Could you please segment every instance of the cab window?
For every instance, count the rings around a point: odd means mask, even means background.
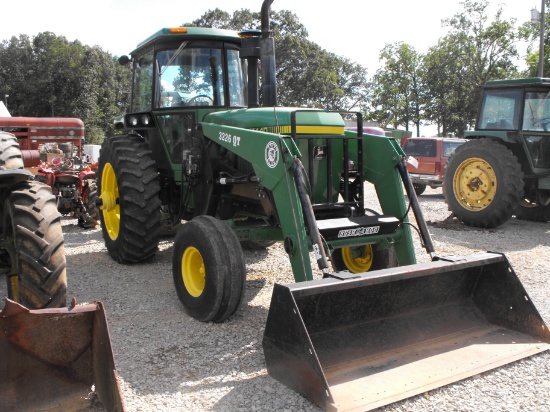
[[[513,90],[511,91],[487,91],[482,102],[482,110],[478,125],[479,129],[486,130],[518,130],[519,116],[521,104],[521,90]]]
[[[134,63],[133,91],[131,108],[132,112],[142,112],[151,110],[153,79],[153,49],[141,55]]]

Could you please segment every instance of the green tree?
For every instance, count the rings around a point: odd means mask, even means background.
[[[131,75],[129,68],[120,66],[113,57],[98,47],[87,47],[77,41],[69,42],[64,36],[57,36],[50,32],[43,32],[31,39],[24,34],[2,42],[0,46],[0,84],[4,86],[5,93],[10,95],[9,110],[13,116],[46,117],[76,117],[82,119],[86,128],[86,143],[100,143],[103,138],[113,130],[113,118],[125,112]]]
[[[378,108],[373,114],[376,120],[382,122],[389,112],[394,113],[392,122],[395,128],[403,125],[408,132],[410,123],[416,125],[416,133],[419,137],[423,110],[423,93],[422,56],[411,46],[402,42],[387,44],[380,54],[380,58],[383,62],[383,67],[376,71],[373,81],[375,86],[373,105]]]
[[[365,111],[369,106],[369,93],[366,69],[348,59],[343,58],[328,52],[308,39],[308,33],[295,14],[289,11],[284,10],[279,12],[270,11],[270,29],[273,33],[276,45],[276,69],[278,98],[278,104],[285,106],[300,106],[315,107],[333,110],[344,110]],[[198,19],[184,25],[240,30],[261,28],[261,17],[259,13],[243,9],[230,14],[217,8],[207,12]]]
[[[488,0],[478,1],[466,0],[461,3],[465,10],[442,22],[451,29],[448,35],[439,40],[438,44],[430,49],[424,59],[427,92],[430,97],[426,104],[426,115],[429,120],[439,125],[443,134],[454,133],[461,136],[467,128],[473,124],[479,102],[479,89],[488,80],[518,76],[514,61],[518,56],[516,47],[517,33],[515,29],[515,19],[502,20],[502,6],[498,9],[491,23],[487,15]]]

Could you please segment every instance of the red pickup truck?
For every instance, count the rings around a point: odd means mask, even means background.
[[[415,190],[417,195],[421,195],[425,190],[427,186],[434,188],[441,187],[443,183],[443,176],[446,163],[449,157],[454,153],[455,149],[466,141],[465,139],[436,137],[412,137],[401,140],[401,144],[407,157],[407,168]]]

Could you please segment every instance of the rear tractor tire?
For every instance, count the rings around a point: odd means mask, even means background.
[[[188,314],[199,321],[208,322],[222,322],[236,312],[242,302],[244,296],[246,276],[246,271],[243,252],[236,234],[227,224],[210,216],[205,215],[196,217],[181,227],[175,239],[173,257],[173,277],[176,291],[179,299]]]
[[[336,271],[341,271],[348,270],[353,273],[361,273],[381,269],[390,268],[398,266],[397,256],[394,248],[383,249],[379,249],[377,245],[369,245],[354,247],[346,247],[339,249],[335,249],[331,257],[333,268]]]
[[[3,219],[3,238],[6,249],[2,251],[2,266],[7,270],[8,298],[17,302],[30,309],[60,308],[66,306],[66,291],[67,287],[66,270],[66,261],[64,249],[64,239],[62,231],[61,217],[57,209],[56,198],[52,195],[50,187],[39,182],[28,181],[19,183],[13,187],[8,199],[4,202]]]
[[[64,249],[64,239],[62,231],[61,216],[57,209],[57,204],[49,186],[35,181],[21,181],[1,190],[2,214],[0,264],[1,273],[7,275],[7,297],[31,309],[57,308],[66,306],[66,261]],[[23,158],[15,136],[6,132],[0,132],[0,170],[16,170],[24,168]]]
[[[511,218],[519,203],[523,190],[523,175],[520,164],[511,151],[507,149],[504,145],[490,139],[482,139],[468,141],[457,148],[455,152],[448,160],[445,171],[444,186],[445,199],[450,209],[463,224],[474,227],[485,228],[493,228],[503,224]]]
[[[137,263],[151,258],[157,251],[161,231],[160,218],[160,205],[158,177],[157,168],[148,144],[144,139],[136,135],[120,135],[105,140],[102,145],[98,169],[98,182],[101,205],[99,214],[102,227],[103,236],[108,252],[112,258],[121,263]]]

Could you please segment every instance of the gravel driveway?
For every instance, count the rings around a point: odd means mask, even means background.
[[[69,288],[68,297],[76,296],[78,303],[102,301],[106,308],[116,363],[127,411],[315,411],[320,410],[301,396],[269,377],[266,372],[261,342],[274,282],[293,283],[293,278],[289,263],[280,244],[263,251],[245,251],[247,270],[247,284],[245,302],[237,314],[223,324],[201,323],[186,316],[178,302],[171,277],[172,240],[163,239],[156,257],[144,264],[120,265],[109,258],[103,243],[100,229],[84,230],[76,226],[76,219],[63,218]],[[466,254],[488,251],[496,251],[505,253],[546,323],[550,325],[550,225],[513,220],[494,230],[475,230],[446,219],[449,215],[440,190],[428,189],[419,199],[438,254]],[[550,352],[544,353],[380,409],[387,411],[550,411]],[[418,259],[422,262],[430,260],[415,237]]]

